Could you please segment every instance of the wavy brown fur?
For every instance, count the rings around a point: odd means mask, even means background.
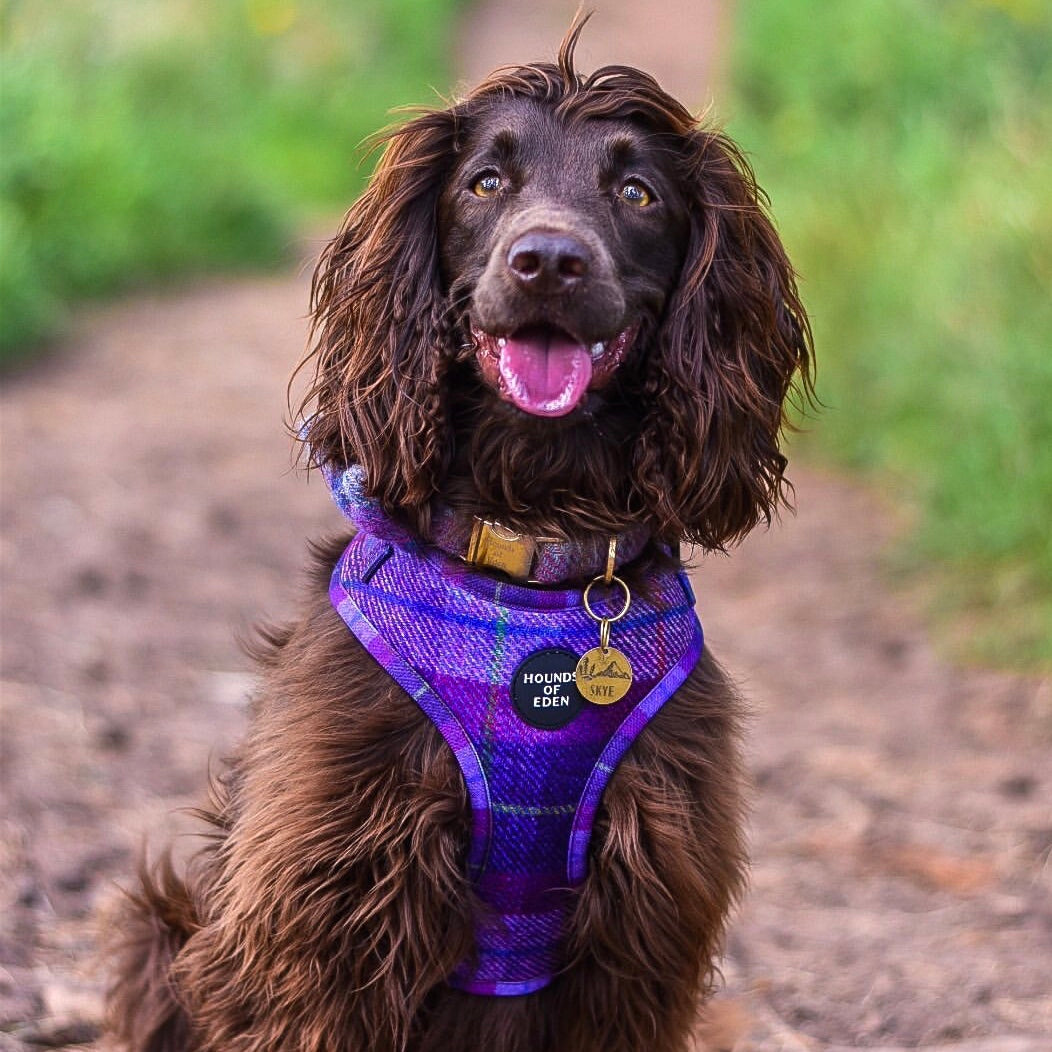
[[[315,278],[310,439],[316,458],[336,463],[361,462],[374,495],[426,536],[430,501],[436,496],[466,511],[494,511],[507,523],[579,533],[648,522],[660,538],[722,547],[771,514],[782,493],[784,463],[776,442],[793,373],[809,370],[808,330],[789,266],[743,158],[725,136],[701,128],[644,73],[615,66],[581,78],[572,67],[578,24],[564,42],[558,63],[500,71],[447,111],[426,113],[392,133],[374,179],[321,259]],[[711,989],[728,911],[743,887],[744,857],[738,698],[709,653],[638,738],[608,784],[593,833],[588,872],[568,932],[568,966],[552,985],[527,997],[480,997],[455,991],[444,981],[473,948],[474,897],[464,872],[471,813],[459,767],[433,724],[359,646],[327,599],[328,575],[347,538],[318,548],[307,605],[293,626],[264,633],[255,649],[263,674],[250,733],[218,787],[209,817],[214,839],[180,878],[165,860],[129,900],[109,1010],[109,1034],[127,1052],[685,1052],[699,1004]],[[645,317],[636,346],[597,408],[557,421],[529,419],[494,396],[476,377],[464,327],[470,308],[472,272],[442,273],[440,200],[459,148],[511,98],[549,106],[567,123],[599,117],[642,124],[680,184],[683,201],[680,274],[660,313]]]

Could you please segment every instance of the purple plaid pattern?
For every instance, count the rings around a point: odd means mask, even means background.
[[[559,647],[580,654],[598,644],[598,625],[584,611],[581,592],[515,585],[486,576],[401,532],[390,521],[371,522],[372,512],[337,494],[337,501],[361,528],[335,567],[330,587],[331,602],[366,649],[428,715],[453,751],[463,773],[471,805],[473,825],[468,865],[482,905],[476,924],[477,954],[450,977],[450,984],[471,993],[504,996],[528,993],[547,985],[562,967],[563,940],[577,890],[587,874],[589,840],[602,793],[625,750],[697,663],[702,647],[702,631],[693,609],[694,597],[683,573],[654,574],[647,599],[635,597],[625,618],[614,625],[612,642],[631,659],[633,684],[622,701],[605,707],[585,704],[577,717],[560,729],[539,729],[524,722],[513,707],[509,689],[518,664],[536,651]]]

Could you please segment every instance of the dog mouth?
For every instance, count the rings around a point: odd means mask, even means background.
[[[606,341],[583,342],[557,326],[540,324],[521,327],[506,336],[489,334],[473,326],[471,331],[482,375],[502,398],[532,416],[559,417],[569,414],[580,404],[589,390],[599,389],[607,383],[633,342],[638,326],[630,326]]]

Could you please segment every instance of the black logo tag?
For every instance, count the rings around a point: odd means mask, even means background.
[[[515,708],[526,723],[539,728],[554,729],[562,727],[572,720],[581,710],[583,699],[575,683],[575,672],[579,658],[573,653],[564,649],[548,649],[533,653],[520,664],[513,677],[511,692]]]

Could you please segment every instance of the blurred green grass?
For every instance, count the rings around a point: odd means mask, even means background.
[[[26,354],[60,329],[70,302],[189,271],[270,266],[289,256],[306,217],[350,203],[369,169],[358,168],[359,142],[388,121],[391,106],[427,100],[448,86],[449,29],[456,0],[0,0],[0,364]]]
[[[804,299],[813,313],[819,362],[819,394],[826,408],[800,444],[805,451],[868,473],[916,510],[916,527],[894,558],[898,569],[910,579],[936,577],[936,608],[958,655],[1033,668],[1052,663],[1052,194],[1052,6],[1045,0],[798,0],[744,0],[737,7],[732,131],[753,155],[794,261],[803,275]]]

